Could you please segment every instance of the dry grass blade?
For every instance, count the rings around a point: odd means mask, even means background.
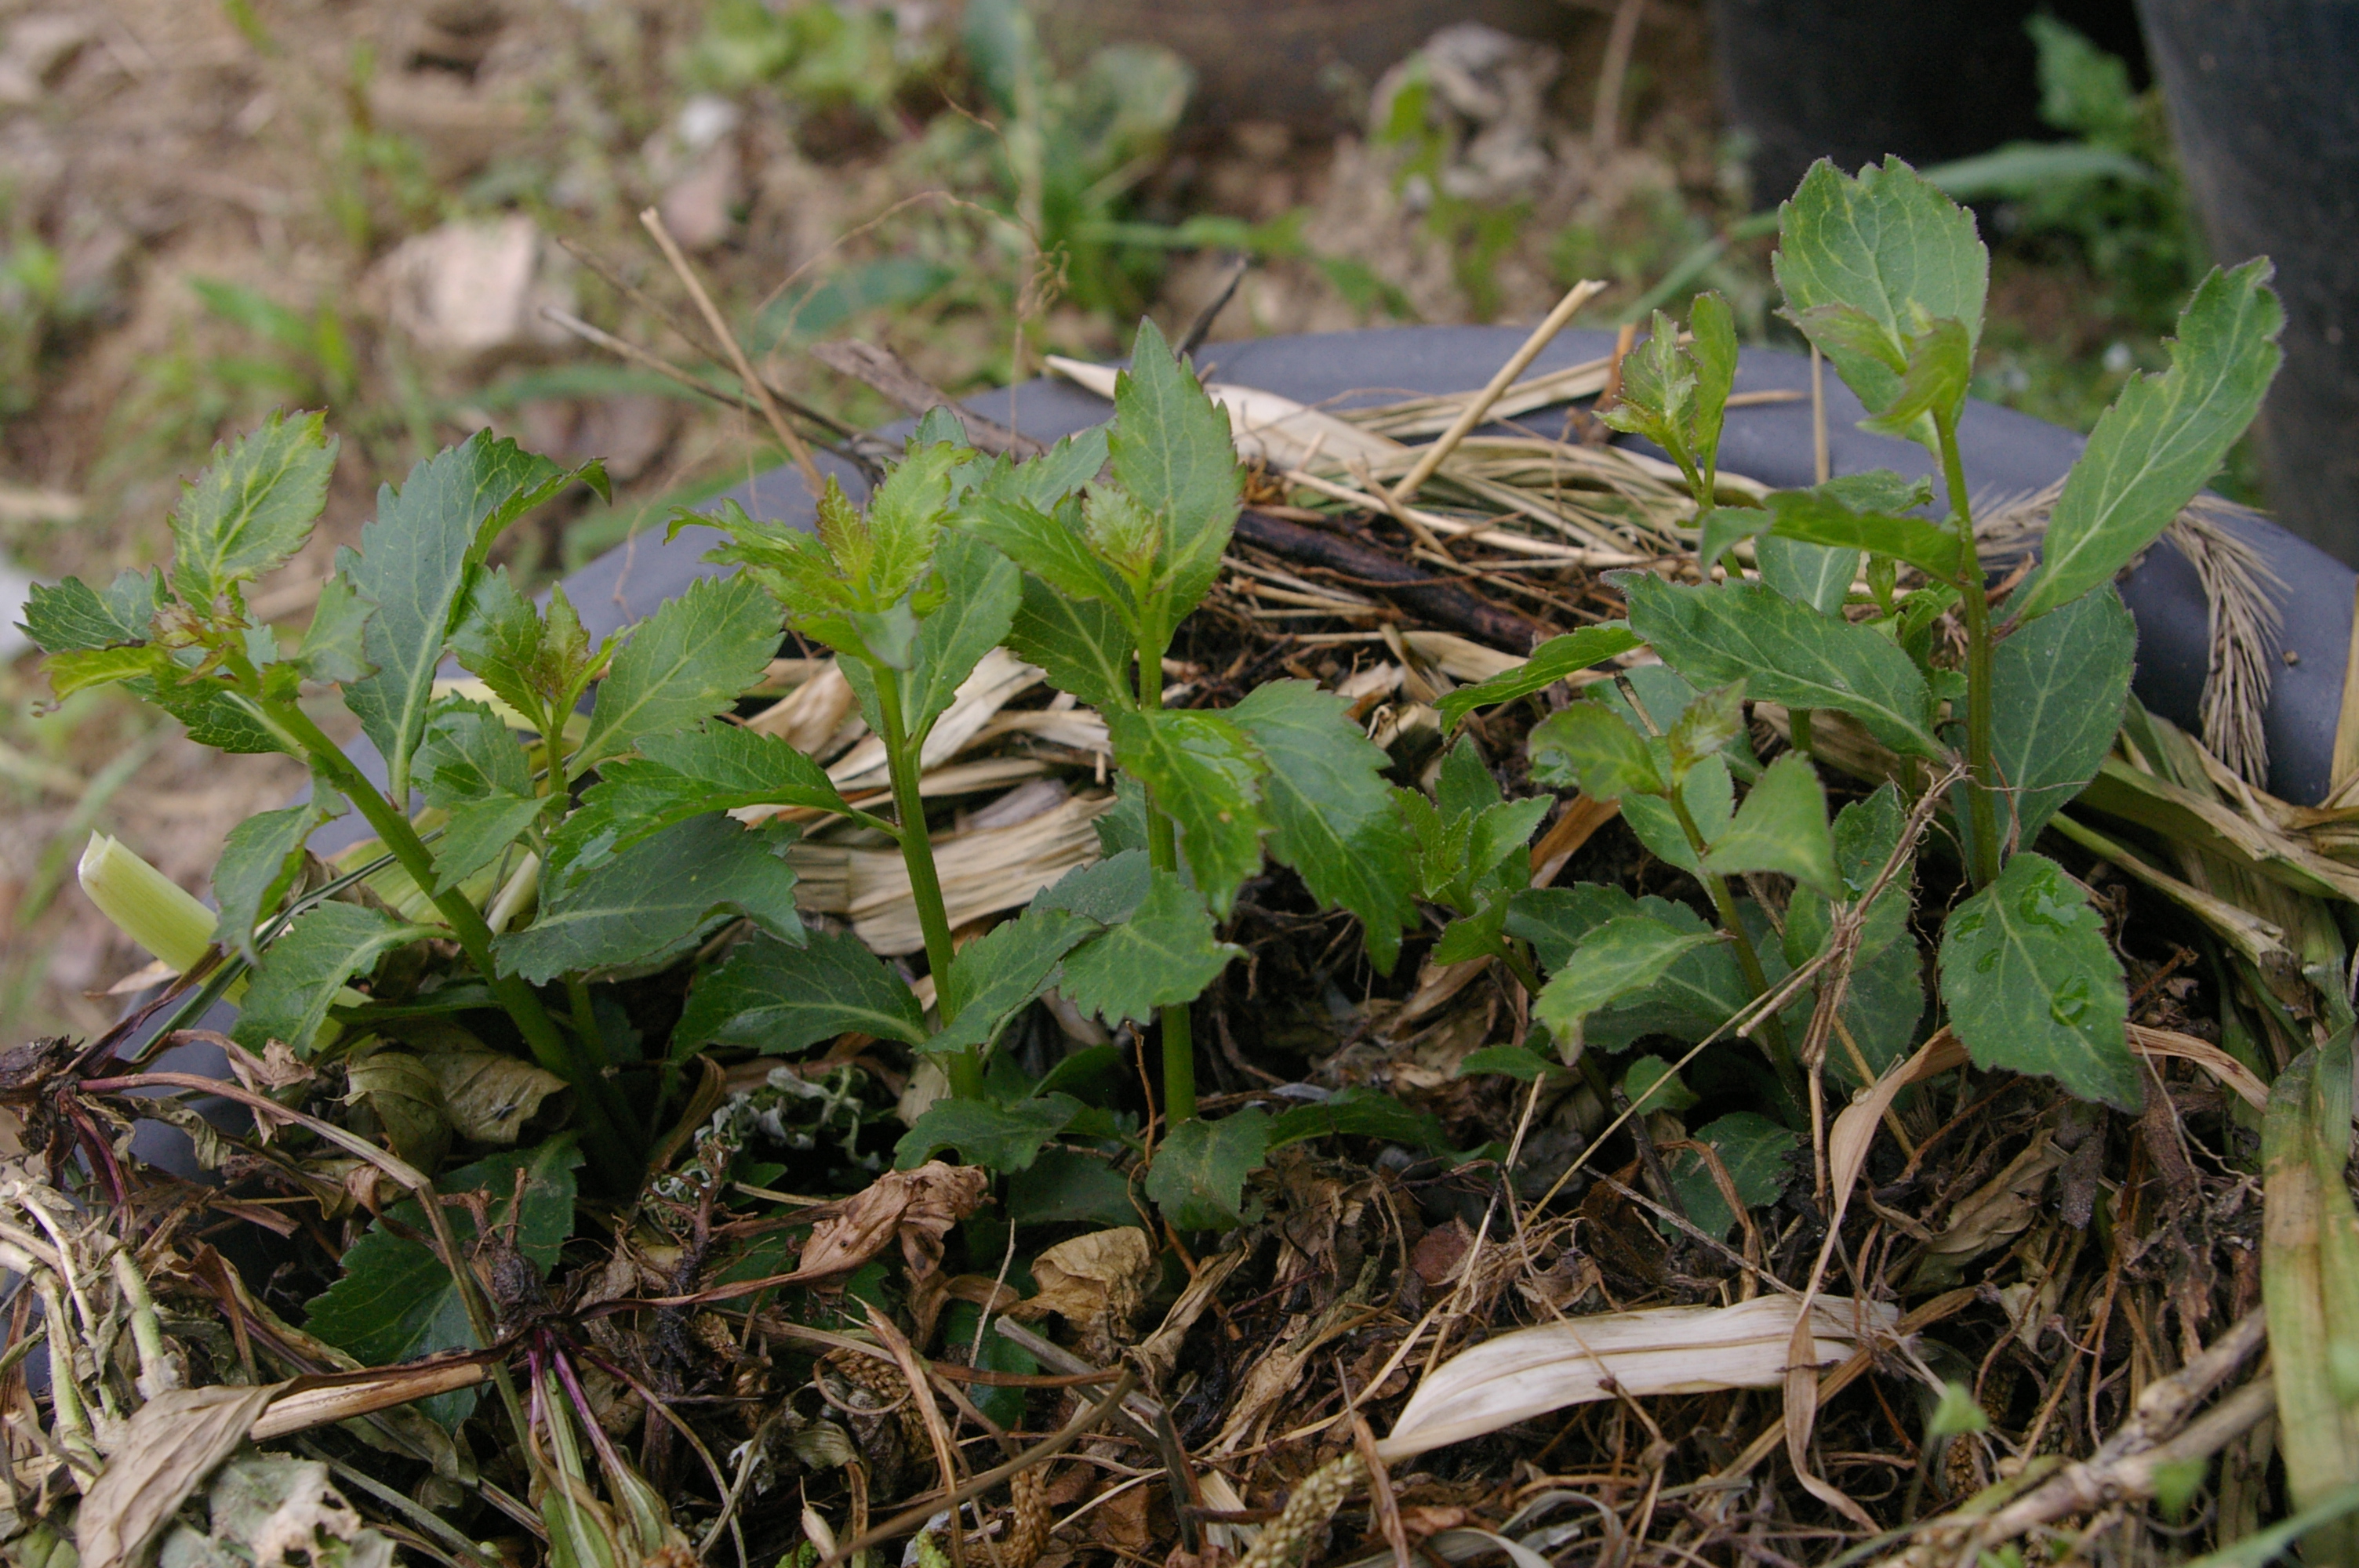
[[[1377,1452],[1392,1463],[1571,1405],[1625,1394],[1638,1397],[1743,1388],[1778,1388],[1788,1371],[1788,1344],[1801,1321],[1795,1299],[1777,1294],[1730,1307],[1666,1307],[1577,1318],[1503,1334],[1451,1359],[1424,1379]],[[1826,1297],[1813,1303],[1809,1322],[1810,1368],[1842,1360],[1866,1336],[1890,1332],[1899,1314],[1889,1304]]]
[[[1099,845],[1093,823],[1115,803],[1112,795],[1077,796],[1016,826],[937,837],[934,854],[952,925],[1023,903],[1063,875],[1099,858]],[[786,856],[798,871],[797,902],[807,911],[848,916],[856,934],[876,953],[892,956],[919,952],[924,945],[904,860],[897,851],[806,841],[792,847]]]
[[[1486,417],[1500,397],[1584,305],[1610,286],[1603,280],[1583,279],[1573,286],[1477,395],[1469,400],[1449,427],[1428,447],[1389,495],[1387,506],[1407,506],[1463,439]]]
[[[1205,392],[1226,414],[1241,454],[1288,468],[1304,465],[1321,456],[1331,464],[1345,464],[1355,459],[1382,459],[1406,449],[1391,438],[1366,431],[1355,424],[1277,394],[1216,381],[1206,384]],[[1119,372],[1113,368],[1051,354],[1045,362],[1049,370],[1110,401],[1114,397]]]
[[[484,1383],[492,1376],[488,1361],[469,1357],[320,1379],[300,1379],[296,1386],[286,1386],[253,1422],[250,1437],[259,1443]]]
[[[2262,1128],[2266,1220],[2262,1249],[2263,1292],[2269,1314],[2277,1405],[2288,1490],[2297,1508],[2307,1508],[2359,1480],[2359,1426],[2340,1391],[2336,1368],[2347,1365],[2348,1346],[2359,1329],[2350,1312],[2354,1255],[2359,1253],[2359,1217],[2342,1176],[2348,1146],[2350,1067],[2347,1044],[2340,1052],[2308,1052],[2277,1077]],[[2345,1519],[2311,1532],[2304,1554],[2320,1563],[2359,1559],[2359,1521]],[[2325,1135],[2328,1125],[2341,1133],[2339,1140]]]

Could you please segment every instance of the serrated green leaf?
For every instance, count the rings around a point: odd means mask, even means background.
[[[461,596],[494,520],[509,502],[545,484],[556,466],[481,431],[464,442],[413,467],[401,489],[379,488],[376,518],[361,530],[359,553],[339,552],[336,570],[371,607],[364,634],[364,653],[375,672],[343,687],[344,699],[388,764],[389,798],[408,799],[411,764]]]
[[[944,1014],[955,1019],[924,1044],[931,1054],[967,1049],[989,1044],[1013,1015],[1059,981],[1060,963],[1071,950],[1101,930],[1097,923],[1061,909],[1031,908],[961,949],[940,985]]]
[[[1412,844],[1384,773],[1391,760],[1350,720],[1346,700],[1305,680],[1268,682],[1226,712],[1264,756],[1270,768],[1262,784],[1261,803],[1273,826],[1267,849],[1276,860],[1296,870],[1321,903],[1341,907],[1359,917],[1369,958],[1379,973],[1389,973],[1397,958],[1401,933],[1415,922],[1418,878]]]
[[[1064,438],[1045,452],[1020,463],[1004,456],[996,459],[974,487],[979,497],[1021,503],[1046,513],[1098,476],[1107,462],[1111,426],[1100,423]]]
[[[1770,537],[1756,541],[1756,558],[1761,579],[1784,596],[1826,615],[1840,613],[1862,566],[1860,553]]]
[[[1815,490],[1776,492],[1767,500],[1776,520],[1772,531],[1777,537],[1849,552],[1854,566],[1860,551],[1870,551],[1910,564],[1940,581],[1955,581],[1960,563],[1960,544],[1955,533],[1923,518],[1854,511],[1834,497]]]
[[[1105,602],[1072,598],[1036,577],[1026,577],[1005,645],[1018,657],[1043,668],[1050,684],[1100,710],[1134,706],[1136,700],[1131,683],[1136,643],[1115,608]]]
[[[499,796],[516,797],[532,793],[531,767],[521,741],[486,704],[464,698],[444,697],[431,710],[413,765],[428,805],[443,808]]]
[[[1420,1113],[1387,1094],[1362,1086],[1351,1086],[1337,1092],[1328,1099],[1294,1106],[1279,1112],[1270,1122],[1266,1149],[1271,1150],[1315,1138],[1336,1136],[1365,1137],[1436,1152],[1447,1147],[1447,1140],[1438,1121],[1429,1113]]]
[[[1644,846],[1663,860],[1692,874],[1701,874],[1701,865],[1668,797],[1629,795],[1622,802],[1624,820]],[[1725,829],[1734,817],[1735,802],[1734,781],[1725,756],[1715,755],[1691,768],[1680,789],[1680,798],[1707,843]]]
[[[791,1053],[853,1030],[916,1045],[926,1038],[921,1011],[910,987],[851,935],[813,931],[799,948],[760,935],[738,945],[720,966],[697,977],[672,1039],[672,1054],[677,1060],[708,1043],[751,1047],[767,1054]]]
[[[1096,1016],[1110,1025],[1127,1020],[1145,1024],[1159,1007],[1193,1000],[1243,949],[1215,940],[1213,921],[1201,896],[1174,873],[1155,871],[1147,898],[1126,918],[1077,946],[1065,957],[1059,989],[1084,1016]]]
[[[434,934],[430,929],[411,925],[375,908],[332,901],[319,905],[296,919],[284,934],[262,953],[231,1034],[240,1044],[258,1052],[274,1039],[307,1054],[337,991],[353,977],[372,970],[378,959],[393,949]]]
[[[1944,421],[1953,426],[1963,405],[1971,378],[1973,346],[1963,322],[1941,317],[1905,339],[1906,367],[1893,403],[1860,424],[1860,429],[1908,439],[1930,416],[1937,430]]]
[[[1226,415],[1206,395],[1194,374],[1178,362],[1152,321],[1142,319],[1128,368],[1118,376],[1114,396],[1116,416],[1108,439],[1112,474],[1126,493],[1160,523],[1162,549],[1158,577],[1171,596],[1170,622],[1174,623],[1197,603],[1216,576],[1241,503],[1243,478]]]
[[[322,583],[311,620],[301,640],[297,657],[305,679],[332,684],[353,683],[368,676],[375,669],[365,656],[365,627],[371,606],[363,601],[349,579],[338,573]]]
[[[391,1365],[449,1350],[478,1348],[456,1279],[429,1246],[412,1237],[429,1233],[429,1222],[414,1199],[395,1206],[344,1252],[341,1278],[310,1303],[306,1329],[372,1366]],[[554,1264],[574,1222],[575,1169],[582,1162],[572,1135],[567,1132],[528,1151],[498,1154],[437,1177],[436,1187],[442,1194],[480,1192],[488,1199],[485,1217],[492,1230],[504,1235],[513,1222],[516,1250],[544,1275]],[[480,1390],[468,1389],[419,1401],[429,1416],[453,1431],[474,1407]],[[444,1210],[454,1238],[464,1251],[478,1237],[473,1214],[465,1206],[452,1205]],[[516,1174],[525,1173],[521,1213],[516,1212]]]
[[[692,730],[644,735],[636,756],[610,762],[552,836],[548,871],[559,881],[605,861],[614,853],[689,818],[755,806],[781,805],[847,814],[853,810],[816,762],[779,738],[719,722]]]
[[[1459,1077],[1497,1074],[1527,1083],[1542,1077],[1557,1080],[1569,1076],[1569,1071],[1559,1063],[1527,1046],[1500,1045],[1479,1048],[1462,1059],[1452,1076]]]
[[[984,543],[960,533],[944,533],[937,542],[935,559],[944,596],[940,605],[920,622],[913,648],[914,662],[908,681],[904,719],[910,738],[922,740],[937,716],[948,708],[981,657],[1006,639],[1021,594],[1021,575],[1015,564]]]
[[[1708,507],[1698,514],[1695,521],[1700,535],[1697,552],[1700,568],[1708,574],[1737,543],[1756,538],[1773,525],[1775,516],[1761,507]]]
[[[1794,708],[1834,708],[1853,715],[1889,746],[1912,754],[1939,758],[1947,752],[1930,727],[1930,697],[1923,676],[1903,650],[1870,628],[1818,613],[1758,583],[1730,583],[1702,587],[1677,587],[1649,574],[1629,573],[1615,578],[1628,599],[1631,625],[1671,667],[1693,680],[1715,684],[1744,679],[1749,697]]]
[[[1582,1022],[1589,1015],[1623,998],[1653,986],[1682,955],[1720,939],[1717,933],[1682,931],[1651,917],[1633,914],[1610,919],[1587,934],[1534,1000],[1532,1016],[1561,1041],[1581,1041]]]
[[[1147,847],[1147,796],[1143,786],[1134,778],[1118,774],[1114,781],[1115,802],[1113,807],[1100,815],[1093,825],[1103,856],[1111,859],[1130,850],[1145,853]]]
[[[1473,890],[1478,892],[1492,889],[1517,890],[1528,883],[1529,865],[1526,851],[1532,837],[1554,803],[1546,795],[1506,801],[1485,809],[1473,819],[1468,838],[1467,866],[1473,875]]]
[[[1071,599],[1126,604],[1126,590],[1091,547],[1081,524],[1080,504],[1070,502],[1051,513],[1025,503],[986,498],[977,503],[965,526],[1023,569]]]
[[[164,597],[161,573],[124,570],[102,591],[71,576],[54,587],[33,583],[25,601],[23,629],[36,646],[49,654],[92,651],[149,640],[155,611]]]
[[[1758,1112],[1740,1111],[1720,1118],[1690,1136],[1712,1148],[1727,1172],[1740,1201],[1749,1209],[1775,1203],[1793,1176],[1791,1159],[1800,1141],[1796,1133]],[[1666,1173],[1689,1219],[1706,1233],[1724,1239],[1738,1221],[1701,1156],[1680,1150],[1666,1160]]]
[[[1088,548],[1127,584],[1130,590],[1143,596],[1154,592],[1158,559],[1163,541],[1161,520],[1116,486],[1093,485],[1082,505]]]
[[[1697,295],[1690,307],[1688,356],[1696,368],[1696,387],[1690,435],[1698,468],[1709,475],[1717,469],[1717,455],[1728,398],[1733,389],[1738,357],[1738,342],[1733,314],[1725,298],[1714,290]],[[1710,506],[1712,495],[1696,496],[1699,505]]]
[[[185,727],[190,741],[197,745],[230,753],[255,754],[276,752],[299,753],[300,748],[256,711],[247,698],[212,678],[184,681],[176,674],[163,678],[142,676],[126,682],[126,689],[167,711]]]
[[[2122,969],[2104,934],[2101,918],[2078,885],[2052,862],[2035,853],[2021,852],[2009,860],[1995,881],[1953,909],[1945,925],[1940,957],[1940,989],[1955,1032],[1978,1066],[2050,1076],[2078,1097],[2132,1111],[2142,1102],[2138,1070],[2125,1043],[2126,997]]]
[[[1691,418],[1697,396],[1697,366],[1680,350],[1678,330],[1666,312],[1654,310],[1647,338],[1622,359],[1621,395],[1598,416],[1611,428],[1640,436],[1666,450],[1683,469],[1701,466],[1692,443]],[[1710,498],[1698,496],[1699,503],[1708,503]]]
[[[1706,758],[1715,756],[1744,730],[1743,684],[1736,681],[1699,694],[1679,715],[1665,736],[1670,758],[1672,779],[1683,782],[1688,771]]]
[[[1112,711],[1105,715],[1117,762],[1144,784],[1154,804],[1178,823],[1181,851],[1216,915],[1226,917],[1240,884],[1261,867],[1261,836],[1267,824],[1258,801],[1259,783],[1267,764],[1227,716],[1201,711],[1160,709],[1150,711]]]
[[[528,795],[499,795],[451,806],[441,835],[432,845],[437,894],[450,890],[498,860],[554,803],[551,798]]]
[[[1698,1041],[1722,1025],[1753,999],[1731,947],[1723,942],[1697,947],[1676,959],[1655,984],[1589,1017],[1582,1032],[1588,1046],[1617,1052],[1645,1035],[1661,1033]],[[1531,942],[1545,973],[1562,970],[1589,934],[1613,919],[1644,915],[1687,935],[1712,935],[1712,925],[1688,906],[1651,895],[1636,899],[1619,888],[1582,883],[1574,887],[1527,890],[1515,895],[1508,908],[1507,933]]]
[[[1064,1094],[1049,1094],[1002,1105],[982,1100],[953,1098],[937,1099],[897,1142],[895,1160],[898,1170],[915,1169],[946,1149],[957,1152],[965,1162],[1005,1173],[1026,1171],[1049,1142],[1084,1112],[1082,1103]]]
[[[1144,1227],[1147,1222],[1131,1198],[1129,1179],[1103,1159],[1071,1148],[1051,1148],[1041,1151],[1029,1168],[1012,1176],[1007,1186],[1006,1215],[1016,1226],[1084,1223],[1095,1227]]]
[[[1780,243],[1772,267],[1789,308],[1872,415],[1891,407],[1900,395],[1908,338],[1933,320],[1953,319],[1962,325],[1969,351],[1980,340],[1989,262],[1971,216],[1897,157],[1887,157],[1880,168],[1871,166],[1852,179],[1823,159],[1812,166],[1792,198],[1780,205]],[[1858,333],[1830,328],[1827,307],[1847,307],[1863,314],[1883,335],[1888,350],[1879,352]],[[1932,445],[1931,421],[1922,418],[1910,436]]]
[[[533,717],[550,706],[570,708],[599,657],[561,586],[553,588],[546,618],[500,569],[475,575],[450,640],[459,663],[517,713]]]
[[[1463,737],[1443,758],[1434,784],[1434,803],[1444,821],[1470,818],[1505,802],[1504,793],[1472,737]]]
[[[748,831],[720,814],[707,814],[667,827],[598,865],[560,882],[543,881],[543,905],[530,926],[498,937],[495,949],[501,967],[538,984],[570,970],[638,962],[683,946],[723,914],[744,914],[777,938],[793,943],[804,935],[793,903],[794,870],[782,857],[795,832],[774,822]]]
[[[1262,1163],[1271,1137],[1270,1119],[1259,1109],[1249,1107],[1215,1121],[1200,1117],[1180,1124],[1158,1145],[1146,1182],[1146,1193],[1169,1224],[1180,1230],[1230,1229],[1243,1221],[1242,1194],[1247,1175]]]
[[[928,439],[924,434],[913,434],[901,461],[892,467],[870,498],[858,530],[826,538],[839,568],[859,588],[868,608],[879,608],[898,601],[920,582],[938,544],[939,529],[950,507],[950,472],[974,454],[962,443]]]
[[[1638,647],[1639,640],[1623,622],[1606,622],[1552,638],[1540,644],[1521,666],[1446,694],[1437,706],[1445,727],[1454,727],[1467,713],[1545,689],[1549,685]]]
[[[303,847],[315,828],[342,812],[342,803],[334,796],[315,795],[312,802],[250,816],[230,830],[212,871],[212,885],[219,913],[217,934],[251,961],[257,957],[252,936],[255,927],[266,915],[273,913],[301,872]]]
[[[1106,926],[1129,919],[1147,899],[1155,877],[1144,847],[1109,850],[1098,862],[1069,871],[1055,883],[1037,893],[1028,907],[1039,911],[1065,911]]]
[[[1723,875],[1774,871],[1792,877],[1799,883],[1832,898],[1844,891],[1837,876],[1824,789],[1810,759],[1790,752],[1768,765],[1735,813],[1729,826],[1710,839],[1706,860],[1712,870]]]
[[[303,546],[323,505],[338,445],[325,435],[323,413],[288,419],[274,413],[264,425],[226,449],[216,446],[212,461],[184,491],[169,522],[175,546],[173,582],[181,600],[202,615],[234,584],[251,581],[280,566]]]
[[[2134,374],[2094,428],[2049,517],[2038,570],[2013,600],[2014,613],[2027,622],[2060,607],[2110,579],[2169,525],[2214,472],[2253,418],[2283,356],[2275,342],[2285,319],[2278,298],[2266,286],[2274,269],[2263,257],[2227,272],[2215,269],[2202,281],[2180,317],[2168,372]]]
[[[1670,1063],[1658,1056],[1646,1055],[1633,1060],[1615,1087],[1635,1110],[1648,1113],[1661,1111],[1679,1112],[1698,1104],[1696,1095],[1680,1079]]]
[[[642,624],[612,660],[572,765],[585,769],[636,747],[643,738],[683,730],[728,709],[762,676],[779,643],[780,628],[775,609],[756,582],[741,577],[695,581],[679,598],[667,602]]]
[[[2019,628],[1994,649],[1992,665],[1993,757],[2006,801],[2012,801],[2017,824],[2017,845],[2028,849],[2055,812],[2072,799],[2093,778],[2113,746],[2128,696],[2137,640],[2136,622],[2108,582],[2048,616]]]
[[[1554,788],[1575,788],[1598,800],[1616,800],[1634,795],[1659,795],[1669,788],[1658,767],[1647,740],[1615,711],[1594,700],[1576,701],[1536,725],[1527,738],[1534,782]]]
[[[179,673],[164,649],[145,643],[54,653],[49,655],[42,665],[54,695],[60,700],[79,691],[140,679],[172,687],[179,686]]]

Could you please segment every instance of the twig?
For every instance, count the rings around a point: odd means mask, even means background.
[[[1615,9],[1600,70],[1593,116],[1591,140],[1593,154],[1599,156],[1612,153],[1617,146],[1623,92],[1644,6],[1644,0],[1621,0]]]
[[[964,426],[973,446],[995,455],[1037,456],[1046,449],[1042,443],[966,409],[919,375],[892,350],[854,340],[811,345],[810,355],[831,369],[864,383],[911,415],[921,416],[936,407],[950,407]]]
[[[1391,505],[1405,507],[1467,435],[1479,426],[1491,408],[1579,310],[1609,285],[1600,280],[1582,280],[1571,289],[1440,438],[1426,449],[1419,460],[1389,494]]]
[[[753,393],[767,423],[793,458],[815,500],[824,492],[825,481],[806,442],[785,422],[766,384],[754,371],[735,338],[654,207],[641,212],[640,219],[687,289],[732,363],[743,384]]]
[[[1196,351],[1201,345],[1218,317],[1234,297],[1242,279],[1250,268],[1252,257],[1241,254],[1234,261],[1220,287],[1211,300],[1199,311],[1183,334],[1175,350],[1176,356],[1183,359]]]
[[[1012,1461],[984,1473],[949,1495],[931,1498],[904,1510],[837,1548],[813,1568],[834,1568],[853,1554],[925,1522],[941,1509],[954,1509],[1027,1469],[1056,1456],[1073,1445],[1111,1413],[1136,1385],[1137,1373],[1127,1367],[1100,1402],[1085,1410],[1057,1433]]]
[[[1374,588],[1436,622],[1463,632],[1503,648],[1527,653],[1544,630],[1536,623],[1490,603],[1447,581],[1400,563],[1391,556],[1288,521],[1248,510],[1239,514],[1236,536],[1292,559],[1324,567],[1354,579],[1354,585]]]

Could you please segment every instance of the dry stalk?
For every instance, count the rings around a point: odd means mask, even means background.
[[[658,209],[650,207],[640,213],[641,221],[691,297],[743,384],[756,400],[767,423],[793,459],[814,499],[822,493],[826,485],[808,446],[784,419],[766,383],[756,374],[720,312],[667,228]]]

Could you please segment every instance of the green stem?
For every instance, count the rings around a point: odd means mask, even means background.
[[[470,960],[517,1028],[538,1065],[575,1086],[593,1162],[619,1186],[635,1186],[642,1162],[620,1130],[625,1121],[614,1114],[622,1100],[618,1087],[564,1038],[532,988],[517,976],[502,974],[492,957],[493,935],[480,911],[454,888],[429,895]],[[271,705],[271,717],[303,746],[316,768],[338,785],[421,891],[434,889],[437,881],[430,854],[410,823],[302,710],[291,702]]]
[[[1976,546],[1973,521],[1957,440],[1955,419],[1937,410],[1934,414],[1946,489],[1959,539],[1959,578],[1967,648],[1967,760],[1972,781],[1967,792],[1973,840],[1971,872],[1977,887],[1986,885],[1999,874],[1999,852],[1992,714],[1993,655],[1989,600]]]
[[[1742,921],[1741,913],[1725,878],[1704,868],[1705,840],[1686,805],[1675,789],[1668,798],[1698,860],[1699,878],[1711,896],[1722,927],[1731,937],[1744,979],[1756,999],[1768,993],[1769,984],[1756,947]],[[1773,1012],[1761,1019],[1760,1033],[1780,1080],[1798,1108],[1808,1106],[1807,1087],[1801,1068],[1783,1029],[1782,1021]]]
[[[1502,938],[1499,943],[1496,955],[1529,997],[1537,998],[1542,988],[1540,977],[1515,942]]]
[[[934,982],[940,1022],[946,1029],[955,1019],[957,1006],[948,984],[954,956],[950,923],[928,831],[920,789],[922,741],[913,741],[907,732],[899,673],[888,667],[873,666],[897,822],[896,835],[903,856]],[[947,1054],[945,1065],[952,1095],[962,1098],[982,1098],[984,1091],[980,1052],[970,1048]]]
[[[1168,1128],[1174,1128],[1196,1116],[1196,1093],[1191,1010],[1185,1001],[1158,1009],[1164,1085],[1164,1113]],[[1169,640],[1163,603],[1153,600],[1141,616],[1138,649],[1138,687],[1141,709],[1147,711],[1160,710],[1163,683],[1162,656]],[[1154,870],[1175,873],[1178,868],[1176,823],[1149,799],[1147,804],[1149,863]]]

